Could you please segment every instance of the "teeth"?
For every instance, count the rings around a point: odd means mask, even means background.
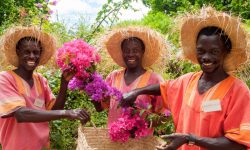
[[[135,62],[135,60],[127,60],[130,62]]]
[[[35,63],[34,61],[27,61],[27,64],[32,66],[36,64]]]
[[[209,66],[213,64],[211,63],[202,63],[206,66]]]

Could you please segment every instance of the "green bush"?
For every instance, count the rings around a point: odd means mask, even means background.
[[[77,134],[77,130],[80,123],[79,121],[72,121],[64,119],[62,120],[58,120],[50,122],[50,127],[51,131],[50,134],[51,144],[51,148],[53,148],[63,150],[67,150],[74,149],[76,148]],[[105,111],[100,113],[96,112],[94,107],[93,105],[88,98],[83,92],[74,91],[70,91],[68,90],[67,100],[65,105],[65,109],[71,109],[82,108],[86,109],[90,114],[91,112],[91,119],[97,127],[105,126],[107,121],[107,112]],[[60,84],[60,79],[61,73],[59,70],[53,71],[40,70],[40,71],[48,80],[53,93],[56,95],[58,93]],[[87,126],[91,126],[91,124],[87,124]]]

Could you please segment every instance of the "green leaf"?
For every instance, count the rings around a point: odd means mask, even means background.
[[[142,111],[141,109],[139,115],[142,116],[145,111],[143,108]]]

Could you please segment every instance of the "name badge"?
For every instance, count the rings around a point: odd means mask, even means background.
[[[202,104],[202,108],[203,112],[207,112],[220,111],[222,110],[220,100],[210,100],[208,101],[203,101]]]
[[[35,106],[42,108],[44,104],[44,101],[41,99],[37,98],[34,103]]]

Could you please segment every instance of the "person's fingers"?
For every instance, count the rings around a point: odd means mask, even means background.
[[[121,100],[119,105],[123,107],[125,106],[125,100],[121,99],[123,100]]]
[[[165,150],[165,147],[157,146],[156,145],[156,149],[159,150]]]
[[[90,120],[90,114],[86,111],[82,109],[80,112],[80,114],[82,117],[86,122]]]
[[[177,141],[173,141],[167,146],[166,150],[175,150],[182,145],[183,144],[181,144]]]
[[[88,122],[87,121],[83,119],[79,121],[82,123],[80,124],[84,125]]]
[[[89,120],[90,118],[90,116],[86,111],[82,110],[81,113],[81,115],[83,115],[85,119],[85,120]]]
[[[83,125],[87,123],[90,119],[91,118],[86,118],[84,115],[82,118],[81,116],[80,122],[81,120],[81,124],[83,124]]]
[[[156,146],[157,150],[165,150],[167,147],[167,143],[163,144],[159,146]]]
[[[176,137],[177,136],[179,135],[176,133],[172,133],[174,134],[165,135],[161,135],[160,138],[165,139],[171,139]]]
[[[157,146],[159,147],[166,147],[167,145],[167,143],[165,142],[160,145]]]

